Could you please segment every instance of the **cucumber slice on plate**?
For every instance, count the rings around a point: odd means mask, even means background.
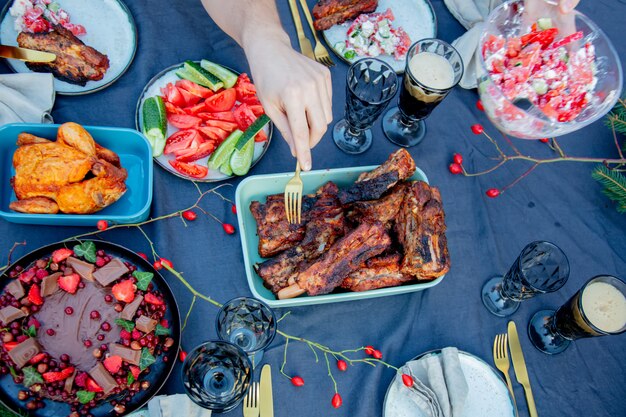
[[[208,161],[208,167],[213,170],[219,169],[224,163],[228,162],[238,141],[243,134],[242,130],[236,130],[228,136],[224,141],[211,155]]]
[[[153,157],[157,157],[162,154],[166,143],[167,124],[166,111],[163,100],[160,96],[155,96],[146,99],[143,104],[142,114],[143,118],[143,122],[142,131],[148,140],[152,148],[153,153]]]
[[[176,75],[182,78],[189,80],[198,84],[209,88],[214,91],[216,91],[224,87],[224,83],[217,77],[203,68],[197,63],[188,60],[184,62],[183,68],[176,71]]]
[[[225,88],[229,88],[233,87],[236,83],[238,78],[237,74],[234,73],[218,64],[212,62],[207,60],[202,60],[200,64],[201,67],[222,81]]]
[[[230,158],[230,166],[234,174],[240,176],[247,174],[251,166],[254,153],[254,138],[250,138],[246,144],[240,149],[235,148]]]
[[[227,160],[219,169],[219,171],[223,174],[227,176],[232,176],[233,174],[232,168],[230,166],[230,160]]]
[[[266,114],[262,114],[247,128],[243,134],[239,139],[235,145],[236,149],[240,150],[252,139],[260,132],[267,123],[269,123],[270,119]]]

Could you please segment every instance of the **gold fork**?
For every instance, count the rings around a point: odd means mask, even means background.
[[[314,55],[311,43],[304,33],[300,16],[295,0],[289,0],[289,4],[291,12],[294,22],[297,34],[300,47],[301,53],[311,59],[315,60],[315,55]]]
[[[294,224],[299,224],[301,221],[301,207],[303,184],[300,175],[300,166],[298,161],[294,175],[287,184],[285,188],[285,204],[286,216],[289,223]]]
[[[260,413],[259,400],[259,383],[253,382],[250,386],[247,394],[244,401],[243,408],[243,417],[259,417]]]
[[[310,12],[307,5],[306,0],[300,0],[301,6],[312,33],[315,41],[315,45],[314,54],[316,60],[320,63],[328,67],[334,66],[335,64],[330,57],[327,50],[320,41],[317,35],[315,30]]]
[[[508,388],[513,399],[513,403],[515,410],[516,417],[518,414],[515,397],[512,386],[512,383],[509,374],[510,364],[508,352],[508,338],[507,334],[498,334],[494,340],[493,351],[494,362],[497,368],[504,374]]]

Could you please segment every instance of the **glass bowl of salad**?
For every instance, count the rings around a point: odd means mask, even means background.
[[[536,139],[563,135],[579,129],[597,120],[610,111],[620,96],[623,80],[621,64],[615,49],[603,31],[584,14],[575,11],[565,16],[560,14],[556,8],[547,4],[539,10],[526,10],[522,0],[513,0],[504,3],[492,11],[486,22],[480,41],[480,70],[478,74],[478,93],[489,119],[504,133],[523,139]]]

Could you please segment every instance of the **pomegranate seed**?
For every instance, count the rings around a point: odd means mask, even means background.
[[[153,264],[154,269],[157,270],[161,270],[163,268],[161,262],[159,261],[155,261]]]
[[[374,350],[374,353],[373,351],[372,356],[376,359],[382,359],[383,355],[382,354],[379,350]]]
[[[70,315],[72,315],[74,311],[72,307],[68,306],[69,307],[66,307],[64,311],[65,311],[65,314]]]
[[[123,339],[130,339],[131,337],[131,333],[124,329],[123,328],[120,332],[120,338]]]
[[[486,195],[491,198],[495,198],[499,196],[501,191],[495,188],[491,188],[486,191]]]
[[[108,294],[106,295],[105,295],[104,299],[106,303],[108,303],[112,302],[113,298],[112,295]]]
[[[105,262],[104,258],[100,257],[97,257],[96,260],[96,265],[97,267],[101,267],[105,265],[106,262]]]
[[[141,252],[136,253],[142,258],[145,260],[148,260],[148,256],[145,253]]]
[[[69,355],[65,354],[63,354],[60,356],[60,360],[63,362],[67,362],[66,363],[70,361],[70,359]]]
[[[347,369],[347,365],[346,361],[340,359],[340,360],[337,361],[337,367],[340,371],[345,372]]]
[[[471,129],[474,134],[478,135],[482,133],[483,133],[484,130],[482,125],[478,124],[475,124],[471,126]]]
[[[179,360],[183,363],[187,356],[187,353],[183,350],[182,349],[179,353]]]
[[[223,223],[222,226],[224,230],[227,234],[233,234],[235,233],[235,229],[233,225],[227,223]]]
[[[96,320],[100,318],[101,317],[99,312],[95,310],[94,310],[90,312],[90,318],[94,320]]]
[[[193,221],[197,218],[197,214],[193,211],[189,210],[182,212],[182,215],[185,219],[189,221]]]
[[[461,165],[460,165],[457,163],[451,163],[449,166],[449,170],[452,174],[457,175],[462,173],[463,171]]]
[[[369,355],[373,355],[374,351],[374,348],[370,345],[369,345],[365,347],[365,354]]]
[[[457,153],[456,152],[453,156],[453,162],[460,165],[463,163],[463,158],[461,154]]]
[[[481,111],[484,111],[484,107],[481,100],[478,100],[476,103],[476,108]]]
[[[131,335],[131,336],[133,340],[137,340],[141,338],[141,332],[135,329],[133,329]]]
[[[97,223],[97,229],[103,231],[105,231],[108,227],[108,222],[105,220],[99,220]]]
[[[173,264],[168,259],[164,258],[160,258],[160,260],[161,264],[166,266],[171,269],[173,269]]]
[[[104,331],[110,331],[111,327],[111,325],[107,322],[103,322],[100,327]]]
[[[236,205],[233,204],[231,207],[231,212],[236,215],[237,214],[237,210]]]
[[[56,332],[52,329],[47,329],[46,332],[49,336],[54,336]]]
[[[414,383],[414,382],[413,378],[409,375],[405,374],[402,375],[402,380],[405,386],[410,387],[412,387]]]
[[[168,320],[166,319],[162,319],[160,323],[162,327],[168,328],[169,326]]]
[[[100,335],[96,335],[98,336],[96,337],[98,341],[103,341],[105,337],[103,334],[98,334]]]
[[[304,380],[302,377],[298,376],[295,376],[291,378],[291,382],[294,386],[301,387],[299,386],[304,386]]]
[[[543,143],[547,143],[549,142],[549,138],[542,138],[538,140]]]
[[[338,408],[341,407],[342,403],[342,399],[340,395],[337,393],[335,393],[332,399],[331,403],[334,408]]]
[[[90,340],[86,340],[83,342],[84,346],[88,348],[92,346],[92,342]]]
[[[100,350],[103,351],[103,352],[108,350],[108,346],[106,344],[102,344],[100,347]]]

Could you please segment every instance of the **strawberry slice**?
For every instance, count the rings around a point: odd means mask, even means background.
[[[129,303],[133,301],[135,297],[135,293],[137,288],[131,280],[127,279],[120,282],[116,284],[112,287],[112,293],[117,300]]]
[[[49,382],[56,382],[64,380],[71,376],[74,372],[75,368],[73,367],[68,367],[59,372],[47,372],[42,374],[44,381]]]
[[[155,305],[159,305],[159,306],[164,304],[163,300],[162,300],[153,294],[151,293],[146,293],[144,296],[144,300],[148,303]]]
[[[87,391],[94,392],[103,392],[103,389],[91,378],[87,377],[85,384],[85,387]]]
[[[15,348],[19,343],[14,341],[12,342],[7,342],[3,343],[5,350],[8,352]]]
[[[103,361],[103,363],[104,367],[112,374],[113,374],[117,373],[120,369],[122,365],[122,358],[118,355],[113,355],[108,357]]]
[[[41,296],[40,289],[39,285],[35,284],[33,284],[29,290],[27,298],[33,304],[38,305],[38,306],[43,304],[43,299]]]
[[[66,248],[62,248],[58,249],[52,253],[52,261],[58,264],[59,263],[66,259],[74,254],[73,250]]]
[[[137,366],[131,365],[130,367],[130,371],[134,378],[137,379],[139,376],[141,372],[140,368]]]
[[[46,356],[46,353],[39,353],[29,360],[29,363],[32,364],[37,364],[43,360]]]
[[[22,272],[19,276],[19,280],[26,284],[30,283],[35,276],[36,276],[36,267],[31,267],[31,268]]]
[[[71,294],[75,294],[81,279],[79,275],[75,273],[68,275],[60,276],[57,280],[59,287],[65,291]]]

